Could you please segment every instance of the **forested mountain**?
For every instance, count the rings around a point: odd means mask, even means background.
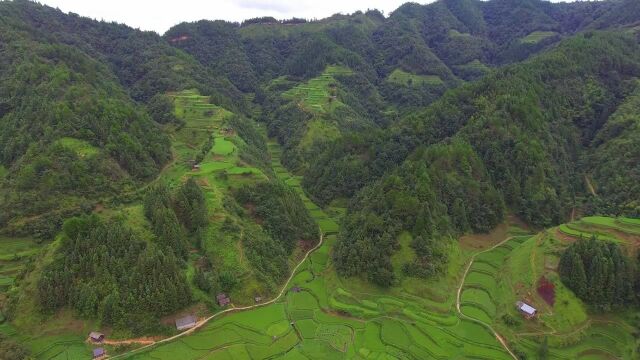
[[[26,0],[0,1],[0,235],[50,242],[28,256],[28,265],[0,302],[22,322],[30,310],[46,318],[72,308],[77,316],[131,335],[167,331],[158,320],[196,303],[208,310],[219,310],[215,294],[232,294],[242,306],[278,292],[293,266],[329,227],[331,247],[313,266],[326,266],[345,279],[357,277],[383,287],[397,286],[400,278],[435,278],[447,272],[454,241],[464,234],[489,232],[512,215],[535,229],[557,226],[579,213],[640,217],[640,121],[640,7],[637,0],[555,3],[539,0],[442,0],[426,5],[406,3],[386,17],[375,9],[318,20],[258,18],[239,23],[205,20],[177,25],[162,35],[80,17]],[[565,269],[580,267],[576,259],[597,246],[580,243],[562,256],[563,282],[574,281]],[[619,263],[618,250],[603,247],[597,250]],[[588,299],[580,278],[575,293]],[[614,300],[600,296],[599,304],[606,308]],[[393,256],[402,250],[412,255],[399,260]],[[328,213],[343,223],[329,223]]]

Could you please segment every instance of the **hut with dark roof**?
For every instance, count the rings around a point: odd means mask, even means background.
[[[89,335],[90,340],[95,343],[100,343],[105,339],[105,335],[99,332],[91,332]]]
[[[219,306],[224,307],[230,304],[230,300],[227,296],[226,294],[222,293],[218,295],[217,296],[216,298],[219,305]]]
[[[104,348],[97,348],[93,350],[93,359],[98,359],[104,357],[106,354],[106,352]]]

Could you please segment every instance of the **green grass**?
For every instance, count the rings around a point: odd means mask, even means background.
[[[88,157],[96,155],[100,152],[99,148],[95,147],[86,141],[78,139],[68,137],[64,137],[56,141],[56,143],[65,147],[75,152],[80,157]]]
[[[438,76],[434,75],[417,75],[406,72],[401,69],[396,69],[387,77],[387,81],[395,84],[415,86],[422,85],[430,85],[434,86],[443,85],[443,81]]]
[[[557,33],[552,31],[535,31],[520,39],[520,42],[524,44],[536,44],[545,39],[557,35]]]
[[[7,175],[8,171],[4,166],[0,164],[0,180],[1,180]]]
[[[621,240],[613,236],[601,231],[595,231],[584,229],[580,229],[576,223],[571,224],[563,224],[558,227],[559,231],[567,235],[578,238],[588,239],[594,236],[601,240],[609,241],[618,243],[622,241]]]
[[[409,232],[404,232],[399,235],[398,242],[401,248],[394,253],[391,259],[392,264],[397,277],[403,278],[402,269],[403,265],[413,262],[416,256],[414,251],[411,247],[412,237]]]
[[[235,150],[235,145],[230,141],[225,138],[221,137],[216,137],[214,145],[212,150],[214,154],[218,155],[227,156],[232,154]]]
[[[626,218],[622,217],[624,218],[620,218],[620,221],[626,224],[637,225],[635,226],[640,226],[640,219],[634,218]]]

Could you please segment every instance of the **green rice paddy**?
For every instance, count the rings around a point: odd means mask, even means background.
[[[307,359],[511,359],[509,355],[483,323],[491,325],[506,339],[511,348],[534,359],[545,333],[549,339],[551,359],[634,359],[635,340],[624,320],[614,315],[605,322],[589,320],[583,304],[559,282],[556,275],[546,268],[562,242],[544,233],[535,236],[523,235],[519,228],[510,239],[499,246],[476,257],[462,288],[461,311],[473,321],[455,314],[453,297],[424,290],[417,290],[406,286],[413,283],[408,279],[393,289],[378,289],[358,279],[339,279],[333,271],[329,254],[336,236],[327,236],[325,244],[306,261],[290,284],[300,287],[300,292],[289,291],[273,305],[241,313],[227,315],[206,325],[202,331],[173,343],[159,346],[150,351],[132,355],[130,359],[153,359],[180,352],[185,359],[214,358],[234,348],[232,359],[259,358]],[[610,233],[623,225],[628,232],[639,230],[623,219],[583,218],[580,223],[600,226],[597,232],[615,237]],[[552,307],[545,304],[535,293],[536,277],[547,276],[556,286],[556,304]],[[538,308],[542,315],[532,320],[523,320],[514,308],[515,300],[524,299]],[[292,182],[310,208],[316,221],[338,221],[308,200],[296,182]],[[279,147],[271,142],[268,146],[273,154],[273,167],[282,181],[292,179],[279,162]],[[232,332],[231,339],[223,344],[213,339],[216,328]],[[518,319],[518,325],[508,327],[501,319],[506,313]],[[401,248],[410,241],[410,234],[400,236]],[[412,256],[403,249],[398,257]],[[263,348],[267,342],[271,346],[269,351]],[[447,280],[439,284],[447,288]],[[427,288],[436,285],[427,281]],[[192,337],[203,340],[186,341]],[[456,292],[450,286],[447,291]]]
[[[396,69],[386,78],[389,82],[402,85],[416,86],[421,85],[430,85],[434,86],[443,85],[443,82],[438,75],[419,75],[408,73],[401,69]]]
[[[41,248],[33,239],[25,238],[13,238],[0,236],[0,296],[7,292],[14,283],[17,276],[19,276],[24,269],[27,262],[39,252]]]
[[[536,44],[545,39],[557,35],[558,33],[551,31],[535,31],[520,39],[520,42],[524,44]]]
[[[344,67],[338,66],[328,66],[326,70],[319,76],[308,81],[307,83],[298,85],[283,93],[282,96],[288,99],[297,100],[299,105],[307,111],[319,114],[332,112],[335,108],[345,105],[338,100],[337,83],[335,77],[341,75],[347,75],[352,74],[350,70]]]

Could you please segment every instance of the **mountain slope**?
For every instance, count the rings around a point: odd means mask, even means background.
[[[545,226],[557,224],[567,217],[572,207],[581,205],[573,199],[588,196],[587,188],[583,187],[584,169],[578,164],[589,159],[590,145],[600,129],[620,126],[620,116],[609,117],[622,101],[635,83],[632,79],[640,75],[640,46],[632,36],[602,33],[578,36],[562,43],[555,49],[524,63],[508,67],[478,82],[453,91],[423,112],[402,120],[391,134],[386,134],[386,141],[376,141],[384,150],[373,159],[360,161],[371,170],[380,166],[377,159],[389,159],[383,169],[394,168],[393,158],[384,153],[396,153],[400,145],[416,144],[436,147],[452,138],[467,141],[486,168],[493,185],[509,208],[530,224]],[[381,232],[389,245],[382,249],[393,249],[396,238],[402,231],[417,231],[413,222],[403,223],[393,216],[395,203],[364,194],[384,194],[390,191],[377,189],[393,171],[386,171],[381,179],[364,188],[351,204],[346,223],[362,218],[362,208],[384,219],[391,216]],[[373,218],[353,227],[346,226],[341,234],[335,256],[338,264],[358,264],[346,254],[361,254],[360,264],[383,263],[391,252],[386,250],[372,254],[357,250],[358,247],[379,248],[375,243],[377,237],[358,230],[369,227],[368,222],[377,223]],[[448,201],[449,207],[428,211],[435,224],[461,221],[466,217],[454,212],[453,197]],[[606,187],[608,204],[619,211],[634,215],[635,211],[618,193],[617,187]],[[450,183],[442,182],[433,185],[435,191],[456,192]],[[371,270],[342,267],[343,274],[372,274]],[[637,181],[636,167],[619,175],[627,181]],[[601,149],[629,146],[628,140],[617,139]],[[590,166],[603,167],[602,161],[613,153],[598,152],[599,156]],[[499,217],[487,216],[487,229],[500,222],[500,211],[493,210]],[[315,191],[322,179],[311,178],[304,181]],[[393,197],[410,196],[415,192],[410,185]],[[632,157],[636,149],[633,145],[628,155],[615,157],[624,163]],[[471,207],[473,195],[461,194],[461,202]],[[449,226],[437,225],[438,237],[448,233]],[[412,154],[398,170],[407,174],[406,164],[414,162]],[[392,281],[382,275],[373,281],[388,285]],[[627,121],[628,137],[635,136],[635,128]],[[336,177],[360,177],[362,172],[341,174]],[[388,262],[378,268],[391,270]],[[499,202],[485,200],[486,207]],[[339,192],[333,196],[350,196]],[[473,227],[475,231],[482,231],[482,227]],[[424,181],[413,180],[416,186]],[[605,141],[603,134],[597,142]]]

